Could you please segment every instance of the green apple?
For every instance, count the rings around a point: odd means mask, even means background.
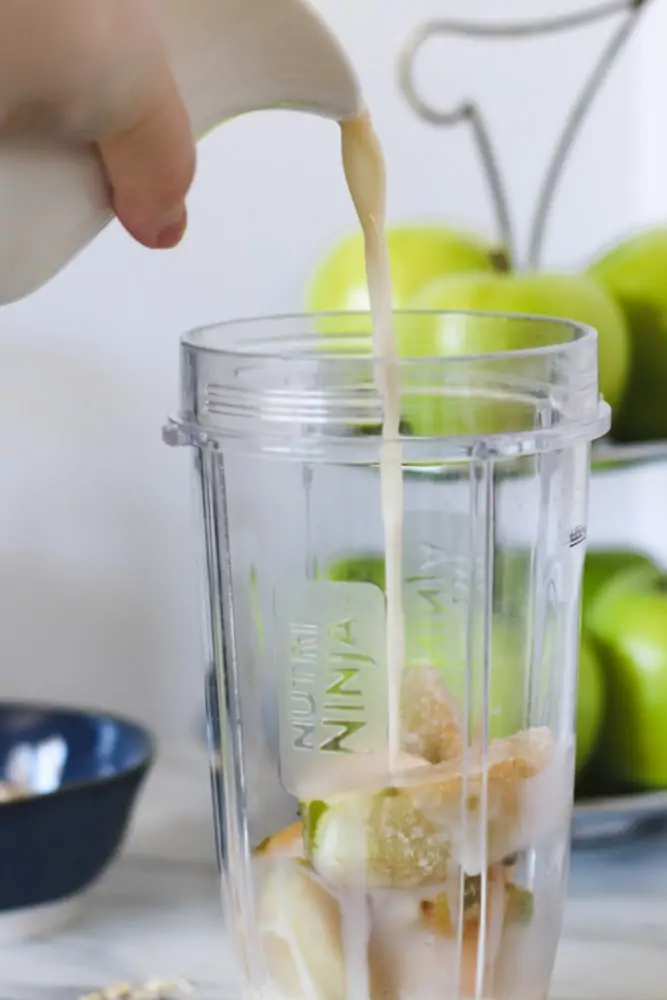
[[[624,389],[629,359],[628,335],[624,317],[619,307],[594,279],[586,275],[525,273],[470,273],[437,278],[419,290],[408,303],[409,308],[420,310],[463,310],[500,312],[568,319],[590,325],[598,331],[599,377],[601,391],[612,407],[619,402]],[[569,331],[558,324],[533,323],[510,318],[501,322],[484,317],[465,317],[433,314],[414,317],[402,317],[396,324],[397,346],[399,355],[414,357],[456,356],[516,350],[569,341]],[[515,402],[493,400],[489,390],[475,396],[474,386],[475,368],[470,366],[469,386],[465,385],[466,373],[462,364],[462,384],[458,400],[453,396],[438,402],[433,395],[408,393],[404,410],[405,418],[416,435],[435,435],[449,433],[489,433],[534,426],[533,407]],[[530,361],[525,361],[526,374],[530,375]]]
[[[387,228],[387,236],[392,275],[393,308],[402,308],[421,286],[438,276],[467,270],[491,271],[496,267],[507,268],[507,255],[480,237],[439,225],[398,225]],[[316,268],[307,290],[306,307],[309,312],[344,311],[367,311],[369,307],[362,232],[356,232],[347,236],[330,250]],[[318,324],[324,333],[370,332],[370,320],[364,329],[360,329],[359,319],[350,317],[327,321],[321,319]]]
[[[481,736],[484,714],[484,651],[481,641],[476,641],[470,661],[467,648],[468,624],[466,616],[462,614],[460,622],[456,623],[454,615],[444,618],[442,630],[436,628],[430,635],[421,631],[407,619],[406,624],[406,647],[408,666],[412,662],[424,662],[424,649],[430,643],[430,654],[425,659],[439,670],[449,691],[461,706],[465,706],[468,694],[470,736]],[[518,635],[503,622],[494,621],[491,636],[491,653],[488,671],[489,683],[487,710],[488,739],[494,739],[510,736],[525,727],[527,660],[525,648]]]
[[[468,623],[464,612],[450,604],[440,613],[434,614],[433,596],[427,584],[421,590],[414,580],[406,589],[404,609],[405,619],[406,667],[418,664],[428,664],[439,671],[452,695],[463,705],[466,699],[467,677],[470,685],[470,718],[472,727],[481,728],[483,688],[482,651],[481,643],[476,645],[469,677],[466,668],[467,659]],[[526,657],[518,633],[496,620],[493,627],[489,701],[489,736],[494,739],[510,735],[524,726],[524,681]],[[338,581],[365,581],[384,589],[385,569],[383,556],[379,553],[367,552],[342,556],[332,561],[326,569],[326,578]]]
[[[375,585],[384,591],[385,583],[385,562],[382,553],[368,552],[341,556],[336,558],[327,566],[326,575],[328,580],[338,582],[367,582]]]
[[[667,576],[656,577],[652,566],[627,569],[615,578],[599,595],[589,621],[589,629],[599,648],[604,671],[606,692],[606,711],[596,761],[596,770],[609,781],[626,786],[654,788],[667,786]]]
[[[590,640],[583,638],[580,646],[576,719],[576,773],[578,778],[590,760],[600,737],[604,711],[604,678],[600,662],[595,649]]]
[[[630,333],[631,361],[627,390],[613,420],[613,434],[617,439],[625,441],[653,440],[667,438],[667,407],[664,402],[667,386],[667,234],[667,227],[650,230],[631,237],[593,263],[589,271],[617,301],[625,314]]]
[[[495,549],[493,559],[494,597],[494,609],[500,617],[524,621],[528,613],[533,575],[533,554],[530,547],[510,547],[505,544],[498,544]]]
[[[582,624],[585,629],[599,594],[607,584],[625,570],[633,568],[652,568],[655,575],[659,574],[658,568],[651,558],[647,554],[633,550],[620,549],[598,550],[590,549],[586,556],[584,567],[582,586]],[[628,576],[623,576],[626,581]]]

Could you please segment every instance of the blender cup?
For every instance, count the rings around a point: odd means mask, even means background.
[[[224,898],[239,961],[242,996],[259,1000],[539,1000],[547,995],[561,924],[569,848],[581,574],[585,549],[590,442],[609,426],[609,409],[598,396],[596,332],[565,321],[493,314],[403,313],[394,322],[415,344],[444,343],[477,354],[400,360],[404,486],[403,565],[404,667],[400,677],[389,677],[386,665],[383,527],[379,469],[382,411],[366,315],[284,317],[235,322],[196,331],[182,339],[182,409],[164,430],[167,443],[193,446],[206,575],[208,659],[214,672],[208,691],[215,813]],[[388,763],[388,704],[400,705],[401,755]]]

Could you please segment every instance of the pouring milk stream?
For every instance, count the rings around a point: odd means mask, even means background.
[[[367,278],[373,325],[373,350],[377,360],[376,382],[384,407],[380,460],[381,502],[385,548],[386,602],[386,667],[388,678],[388,735],[390,772],[396,771],[400,749],[400,685],[404,662],[404,622],[402,592],[403,507],[402,454],[399,432],[401,409],[400,379],[392,320],[391,278],[387,240],[384,232],[386,207],[386,180],[382,150],[367,113],[342,123],[342,155],[348,187],[358,215],[364,238]]]

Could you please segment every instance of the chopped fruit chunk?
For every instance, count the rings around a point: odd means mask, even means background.
[[[464,884],[464,913],[468,916],[475,914],[479,915],[479,910],[482,890],[481,885],[481,875],[466,876]]]
[[[523,887],[518,886],[510,883],[507,887],[507,909],[506,916],[509,921],[524,924],[529,924],[533,916],[534,906],[534,897],[531,891]]]
[[[319,821],[329,807],[326,802],[319,800],[314,800],[309,803],[300,805],[305,829],[305,842],[309,844],[315,843]]]
[[[435,931],[443,936],[450,938],[454,937],[454,927],[452,921],[447,895],[444,893],[439,893],[433,900],[425,899],[420,902],[420,907],[423,923],[427,926],[432,927]]]
[[[506,908],[506,889],[504,873],[500,867],[494,867],[488,871],[486,903],[486,932],[481,934],[481,879],[476,880],[480,899],[464,915],[463,933],[461,945],[459,976],[459,995],[463,998],[492,995],[494,968],[500,947]],[[482,975],[482,991],[480,995],[477,990],[478,972]]]
[[[280,858],[270,862],[271,868],[262,870],[259,915],[265,962],[272,985],[285,1000],[315,997],[319,1000],[346,1000],[347,993],[340,908],[337,901],[297,859]]]
[[[443,881],[447,878],[450,852],[450,831],[428,820],[414,805],[412,797],[401,788],[389,788],[375,793],[353,792],[335,796],[328,800],[326,809],[320,812],[314,835],[306,844],[309,857],[316,870],[337,885],[366,884],[371,888],[408,887]]]
[[[296,823],[268,837],[255,848],[254,855],[259,856],[284,856],[298,858],[305,858],[303,828],[301,821]]]
[[[479,917],[479,908],[481,904],[482,890],[482,874],[476,875],[465,875],[464,880],[464,911],[467,918]],[[506,887],[509,885],[508,875],[504,860],[497,865],[492,866],[487,873],[487,886],[493,882],[495,882],[502,878]]]
[[[401,701],[402,742],[405,751],[423,758],[433,765],[462,755],[462,740],[458,706],[448,690],[439,672],[433,666],[415,665],[405,671],[402,678]]]
[[[489,871],[487,883],[485,932],[481,934],[481,910],[475,887],[480,885],[480,879],[470,880],[473,891],[472,907],[460,907],[462,884],[459,872],[454,873],[449,883],[427,890],[383,890],[370,895],[373,923],[370,953],[374,962],[384,973],[388,997],[430,1000],[435,997],[494,997],[493,985],[505,922],[506,898],[506,877],[502,867],[498,866]],[[476,993],[479,963],[482,992]]]
[[[393,1000],[430,1000],[457,996],[458,942],[455,921],[449,927],[446,913],[456,914],[456,886],[459,882],[458,875],[449,886],[438,886],[430,890],[382,890],[371,893],[372,930],[369,952],[373,968],[385,990],[378,996]]]
[[[549,790],[531,782],[545,771],[553,757],[553,737],[547,728],[529,730],[505,739],[491,741],[484,755],[480,748],[471,748],[463,759],[432,767],[429,771],[427,782],[419,775],[409,778],[410,793],[415,809],[438,828],[450,830],[453,855],[468,874],[475,875],[531,843],[535,832],[536,808],[530,797],[543,796]]]
[[[505,739],[492,741],[483,755],[480,748],[472,748],[461,758],[438,765],[407,767],[391,788],[343,792],[302,804],[306,825],[306,854],[317,871],[338,886],[364,882],[371,888],[413,887],[447,881],[452,857],[470,875],[477,875],[531,844],[541,812],[551,821],[549,810],[540,806],[549,789],[531,781],[542,774],[553,757],[553,737],[548,729],[533,729]],[[412,765],[420,759],[409,757]]]

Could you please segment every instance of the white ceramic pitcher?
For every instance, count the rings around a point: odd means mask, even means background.
[[[343,50],[314,9],[303,0],[158,0],[173,70],[191,118],[194,136],[201,138],[221,122],[252,110],[286,107],[338,120],[356,116],[363,108],[358,82]],[[19,300],[44,284],[95,237],[113,217],[99,160],[90,146],[11,138],[0,139],[0,305]]]

